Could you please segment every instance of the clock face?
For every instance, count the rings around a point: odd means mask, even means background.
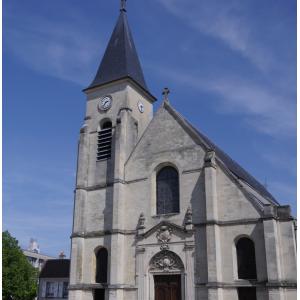
[[[142,114],[144,111],[144,106],[142,102],[140,100],[137,104],[139,110]]]
[[[111,96],[105,96],[105,97],[101,99],[98,106],[100,110],[104,111],[108,110],[111,106],[112,104],[112,100]]]

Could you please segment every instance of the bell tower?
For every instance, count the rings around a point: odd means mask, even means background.
[[[117,22],[95,77],[91,84],[84,90],[87,100],[84,123],[80,130],[78,152],[77,173],[75,193],[71,256],[70,286],[69,299],[75,300],[125,299],[124,289],[127,285],[124,267],[126,236],[126,230],[124,220],[126,216],[126,184],[124,170],[124,166],[129,156],[151,120],[153,115],[153,103],[156,99],[148,90],[128,23],[125,1],[123,0]]]

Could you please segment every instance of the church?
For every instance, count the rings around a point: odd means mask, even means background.
[[[84,91],[86,98],[86,114],[80,131],[74,206],[74,215],[71,239],[71,262],[69,296],[71,300],[296,300],[296,256],[295,221],[290,213],[290,207],[280,205],[267,189],[173,108],[169,101],[169,89],[164,89],[162,102],[158,110],[153,114],[153,104],[156,100],[147,87],[127,18],[126,6],[123,0],[117,22],[93,82]]]

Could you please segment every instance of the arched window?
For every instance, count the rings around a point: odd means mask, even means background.
[[[97,160],[100,160],[107,159],[111,158],[111,154],[112,136],[112,125],[111,121],[107,121],[101,126],[101,130],[98,131],[97,156]]]
[[[255,248],[254,242],[251,239],[244,237],[238,240],[236,244],[237,257],[238,273],[238,278],[241,279],[256,279],[257,277],[256,269]]]
[[[157,214],[179,213],[179,182],[178,173],[176,169],[172,167],[168,166],[160,170],[157,175],[156,179],[156,183],[157,209]]]
[[[106,249],[105,248],[101,248],[97,251],[96,256],[96,283],[107,283],[107,278],[108,260],[108,253]]]

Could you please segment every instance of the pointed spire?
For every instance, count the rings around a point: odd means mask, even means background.
[[[126,10],[126,0],[121,0],[121,5],[120,14],[118,20],[111,37],[100,65],[96,75],[92,83],[86,90],[95,87],[120,79],[129,78],[139,85],[144,90],[151,95],[148,90],[144,77],[137,53],[127,19]]]
[[[122,11],[126,12],[126,1],[128,0],[121,0],[120,4],[121,4],[120,10],[122,13]]]

